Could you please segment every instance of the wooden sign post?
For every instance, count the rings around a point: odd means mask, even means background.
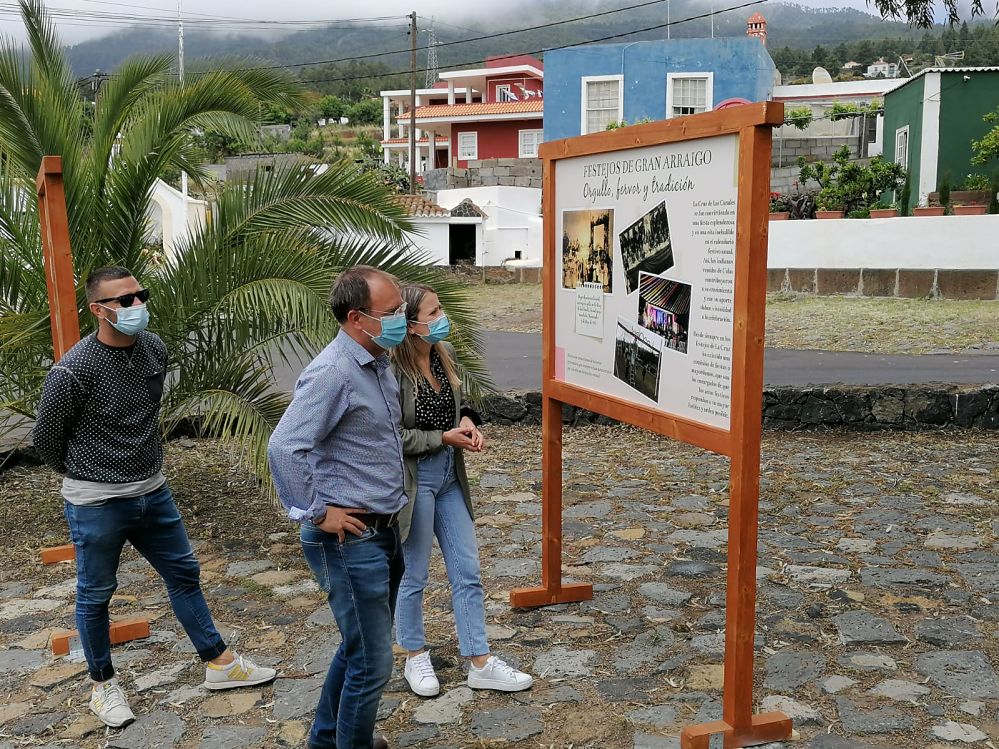
[[[44,264],[50,307],[50,314],[54,351],[54,361],[58,361],[80,339],[79,318],[76,299],[76,289],[63,181],[61,157],[44,156],[36,180]]]
[[[584,600],[593,596],[590,584],[561,584],[562,508],[562,404],[580,407],[731,458],[723,720],[683,729],[682,749],[708,749],[712,736],[721,735],[726,749],[785,739],[792,734],[791,720],[782,713],[753,714],[754,635],[769,186],[772,128],[783,124],[783,104],[766,102],[542,144],[544,235],[542,586],[511,591],[512,606],[531,607]]]

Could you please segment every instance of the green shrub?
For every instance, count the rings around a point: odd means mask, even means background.
[[[848,213],[866,210],[880,203],[881,195],[886,192],[898,190],[906,180],[905,170],[897,163],[885,161],[881,156],[875,156],[867,166],[850,159],[850,150],[845,146],[833,154],[833,163],[827,164],[819,162],[812,164],[806,163],[804,158],[799,158],[799,178],[802,184],[813,179],[821,188],[815,199],[820,210],[844,210]]]
[[[810,106],[802,106],[798,107],[792,107],[785,110],[785,124],[792,125],[801,131],[805,129],[813,122],[813,113]]]

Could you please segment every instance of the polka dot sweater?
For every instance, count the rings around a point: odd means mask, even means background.
[[[101,343],[93,333],[81,340],[50,370],[46,378],[33,432],[34,447],[48,466],[70,478],[103,483],[131,483],[151,477],[162,469],[163,449],[158,420],[167,360],[166,347],[157,335],[141,331],[130,348],[114,348]]]

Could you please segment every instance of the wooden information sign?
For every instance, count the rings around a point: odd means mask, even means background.
[[[721,736],[725,749],[784,739],[791,735],[791,721],[783,713],[752,714],[758,513],[769,187],[772,128],[783,124],[783,104],[765,102],[542,144],[544,236],[542,586],[511,591],[512,606],[531,607],[590,599],[591,585],[561,583],[562,508],[562,405],[569,404],[730,457],[728,571],[723,720],[684,729],[680,739],[683,749],[708,749],[713,736]]]

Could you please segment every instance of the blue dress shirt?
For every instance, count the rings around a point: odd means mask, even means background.
[[[271,437],[268,446],[268,459],[277,493],[290,518],[296,521],[315,520],[325,513],[327,504],[360,508],[372,513],[389,514],[400,510],[407,502],[404,486],[402,443],[399,428],[401,421],[398,384],[390,369],[388,355],[374,356],[341,329],[335,338],[304,370],[297,381],[293,399]]]

